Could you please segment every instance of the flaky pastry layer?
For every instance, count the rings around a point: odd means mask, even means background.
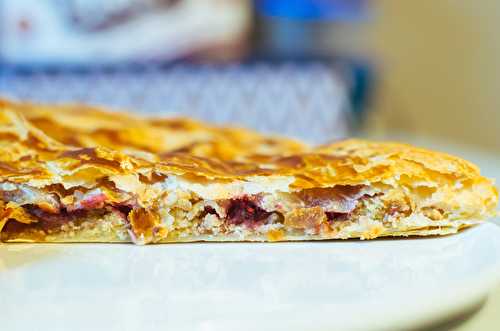
[[[247,130],[211,127],[186,119],[144,119],[120,113],[110,113],[82,106],[38,106],[1,101],[0,106],[0,201],[0,238],[5,241],[64,242],[120,242],[151,243],[193,241],[270,241],[362,238],[369,239],[385,236],[399,236],[449,234],[482,221],[495,213],[499,195],[491,181],[481,176],[477,167],[457,157],[396,143],[380,143],[353,139],[313,148],[285,138],[267,137]]]

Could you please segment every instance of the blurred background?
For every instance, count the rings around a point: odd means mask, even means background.
[[[51,102],[76,101],[153,113],[178,113],[222,123],[233,122],[267,132],[275,132],[295,136],[317,143],[354,135],[414,141],[450,142],[475,149],[500,152],[500,114],[496,90],[500,84],[499,65],[500,47],[496,32],[499,27],[500,1],[484,0],[480,5],[473,1],[323,0],[107,0],[0,0],[0,95],[18,99]]]

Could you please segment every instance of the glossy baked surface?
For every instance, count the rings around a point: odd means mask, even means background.
[[[245,129],[214,127],[186,119],[145,119],[122,113],[113,113],[83,106],[41,106],[1,101],[0,106],[0,179],[4,198],[0,202],[0,229],[9,220],[25,223],[37,223],[41,211],[31,212],[22,206],[11,192],[23,191],[22,202],[26,205],[35,205],[44,212],[60,213],[61,208],[57,202],[40,201],[26,195],[26,189],[46,194],[58,194],[65,209],[75,201],[75,192],[99,189],[107,206],[130,204],[122,230],[130,224],[135,235],[146,237],[145,242],[185,241],[205,240],[254,240],[254,232],[238,239],[215,235],[208,237],[190,233],[175,234],[163,224],[160,214],[166,208],[157,206],[164,202],[173,186],[188,185],[189,194],[196,192],[194,200],[218,201],[262,194],[288,193],[297,194],[309,189],[367,187],[383,195],[385,200],[373,203],[390,217],[392,206],[402,206],[413,213],[418,206],[418,219],[408,218],[396,226],[375,224],[370,219],[343,234],[329,225],[322,210],[292,210],[288,223],[306,232],[291,234],[259,234],[255,240],[287,240],[357,238],[373,238],[380,236],[448,234],[477,223],[494,214],[499,196],[491,181],[481,176],[477,166],[457,157],[398,143],[383,143],[352,139],[321,146],[311,147],[289,139],[264,136]],[[22,236],[31,241],[130,241],[130,237],[119,239],[113,229],[110,233],[77,234],[68,240],[60,237],[52,239]],[[307,228],[307,224],[323,229],[319,236],[306,236]],[[18,238],[18,231],[13,228],[14,236],[7,236],[9,241]],[[118,221],[116,217],[110,222],[112,228]]]

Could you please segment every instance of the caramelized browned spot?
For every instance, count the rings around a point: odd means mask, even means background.
[[[78,139],[80,132],[69,131],[65,127],[54,121],[50,119],[41,117],[34,118],[30,118],[30,122],[39,129],[41,130],[52,138],[58,141],[71,146],[83,147]]]
[[[285,225],[291,228],[300,229],[304,229],[313,230],[316,234],[319,230],[320,226],[322,222],[326,220],[325,213],[321,207],[314,207],[310,208],[303,208],[297,209],[285,215]]]
[[[95,148],[84,148],[80,149],[72,150],[61,153],[61,157],[65,157],[77,159],[82,163],[97,164],[104,166],[110,167],[115,169],[120,167],[120,162],[115,160],[111,160],[104,158],[98,156]]]
[[[80,191],[85,192],[89,190],[83,187],[77,187],[65,188],[62,184],[58,183],[55,184],[51,184],[44,187],[44,191],[48,192],[49,193],[54,193],[61,197],[74,194],[75,191]]]
[[[169,153],[189,153],[199,145],[201,144],[205,144],[205,142],[195,142],[191,143],[173,150],[164,153],[161,155],[169,155]]]
[[[202,173],[210,175],[223,176],[225,177],[232,176],[261,175],[270,175],[274,171],[260,168],[254,164],[232,161],[225,162],[217,159],[200,157],[184,153],[166,153],[161,155],[162,159],[161,164],[168,167],[172,167],[195,173]]]
[[[164,181],[167,177],[166,175],[155,173],[157,172],[151,172],[151,173],[147,175],[139,174],[139,180],[144,183],[149,184],[153,184],[155,183]]]
[[[150,122],[153,126],[162,127],[174,130],[188,130],[192,128],[193,124],[190,122],[184,119],[158,119],[156,120],[151,120]]]
[[[19,170],[13,167],[7,163],[0,161],[0,171],[4,171],[10,173],[17,173],[18,171]]]
[[[132,138],[131,133],[135,132],[136,128],[127,127],[130,131],[118,131],[115,129],[107,129],[101,128],[93,131],[90,137],[94,141],[101,146],[106,146],[112,148],[116,148],[120,150],[133,148],[152,153],[155,153],[158,149],[159,146],[152,146],[147,142],[136,141]]]
[[[282,166],[285,166],[293,168],[298,168],[303,167],[306,165],[305,164],[302,157],[298,156],[289,156],[287,157],[280,157],[275,159],[275,163]]]
[[[325,160],[332,161],[339,161],[347,159],[347,157],[345,156],[336,155],[322,154],[318,154],[318,156]]]
[[[16,134],[9,132],[0,132],[0,140],[11,141],[18,141],[19,139],[19,138]]]
[[[25,175],[29,174],[34,175],[40,175],[44,173],[41,169],[37,168],[23,167],[21,162],[18,164],[16,168],[5,162],[0,161],[0,174],[3,175]]]
[[[150,210],[143,208],[132,209],[128,214],[128,219],[132,230],[135,235],[139,237],[142,236],[147,239],[153,237],[156,226],[160,223],[160,219],[158,214]]]

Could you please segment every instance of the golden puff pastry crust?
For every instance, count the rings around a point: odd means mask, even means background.
[[[225,160],[236,160],[250,154],[288,154],[300,152],[307,149],[307,145],[296,140],[273,136],[264,136],[252,131],[241,128],[225,127],[203,124],[198,121],[187,118],[147,118],[124,112],[113,112],[83,105],[37,105],[25,103],[15,103],[0,99],[0,107],[11,109],[21,114],[33,125],[44,132],[52,138],[64,144],[79,147],[92,147],[101,146],[126,152],[130,154],[147,152],[160,155],[172,152],[181,152],[204,157],[210,157]]]
[[[481,176],[477,166],[457,157],[397,143],[383,143],[352,139],[314,148],[285,138],[264,136],[248,130],[210,126],[188,119],[154,119],[82,106],[45,106],[15,103],[3,100],[0,106],[0,239],[7,242],[119,242],[150,243],[200,241],[268,241],[336,239],[448,234],[481,222],[495,213],[499,195],[491,181]]]

